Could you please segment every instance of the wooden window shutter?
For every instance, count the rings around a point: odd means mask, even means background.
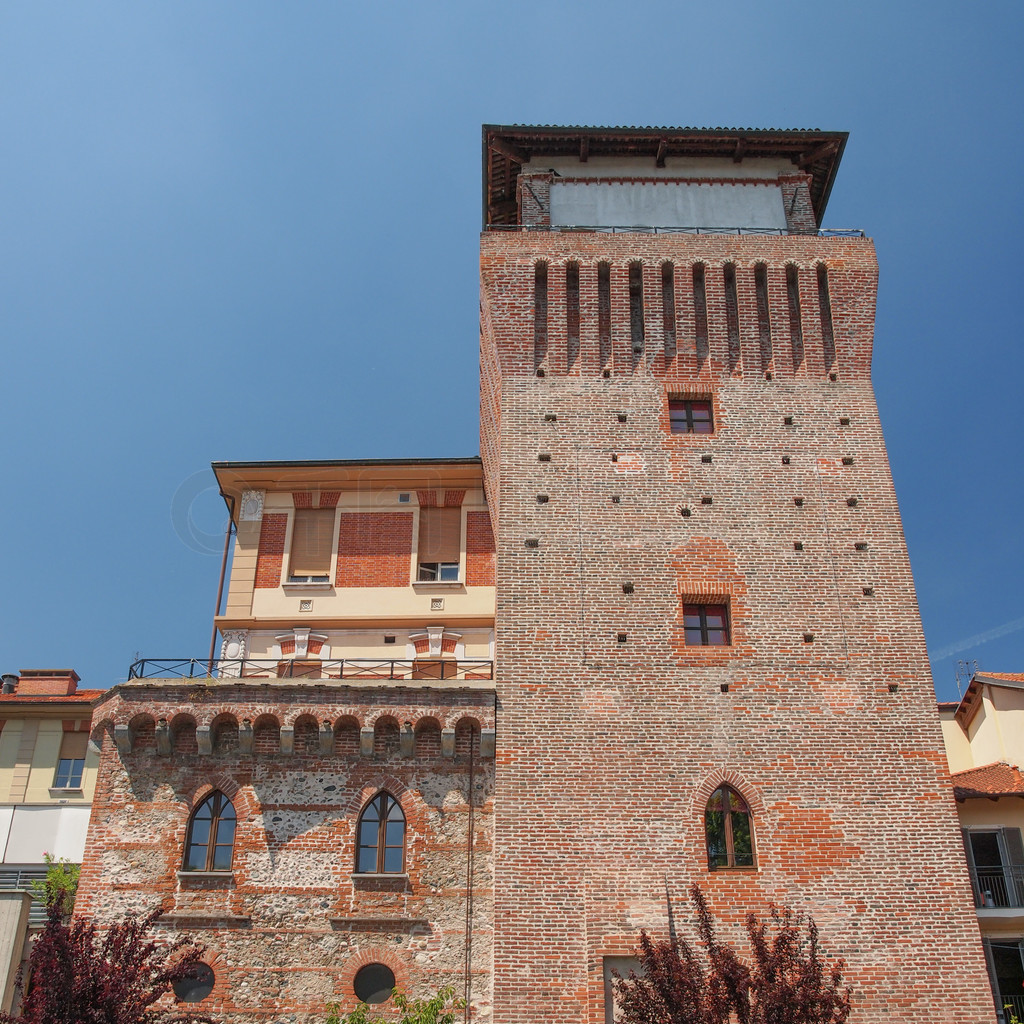
[[[422,563],[456,563],[460,561],[461,547],[461,508],[434,507],[420,509],[419,547],[418,560]]]
[[[295,575],[324,575],[329,573],[333,546],[333,528],[335,516],[334,509],[298,509],[295,513],[292,540],[290,574]]]
[[[87,750],[88,732],[65,732],[62,738],[59,759],[85,759]]]

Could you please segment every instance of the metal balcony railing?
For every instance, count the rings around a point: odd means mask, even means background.
[[[998,1001],[999,1009],[998,1018],[1000,1022],[1007,1022],[1011,1020],[1011,1013],[1019,1020],[1024,1020],[1024,995],[1014,995],[1001,996]]]
[[[129,679],[165,678],[230,681],[242,679],[376,680],[397,681],[445,680],[449,682],[493,679],[493,660],[428,657],[412,659],[342,659],[324,660],[308,657],[303,659],[142,659],[133,663],[129,670]]]
[[[484,230],[498,232],[534,232],[664,234],[709,235],[758,235],[787,236],[794,233],[785,228],[757,227],[720,227],[628,225],[533,225],[511,224],[488,224]],[[864,229],[828,229],[822,228],[811,234],[824,238],[843,237],[866,238]],[[809,237],[801,233],[795,237]]]
[[[976,907],[981,908],[1013,908],[1024,907],[1024,867],[1014,866],[988,868],[974,868],[971,873]]]

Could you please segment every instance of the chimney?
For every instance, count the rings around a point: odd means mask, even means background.
[[[38,669],[34,670],[21,670],[20,681],[17,685],[17,695],[22,696],[67,696],[75,693],[80,678],[73,669]]]

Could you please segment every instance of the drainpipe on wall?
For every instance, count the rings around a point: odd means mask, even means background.
[[[234,517],[235,503],[233,498],[220,491],[221,495],[228,504],[229,516],[225,537],[218,587],[214,617],[211,635],[208,662],[208,675],[212,675],[216,647],[217,631],[216,617],[220,615],[226,571],[226,567],[230,546],[230,541],[234,527]]]

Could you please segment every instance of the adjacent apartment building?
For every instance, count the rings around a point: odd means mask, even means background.
[[[45,669],[3,675],[0,690],[0,946],[0,1010],[10,1011],[17,997],[15,983],[18,969],[29,951],[27,940],[45,924],[45,907],[29,895],[32,881],[45,879],[47,853],[53,860],[81,864],[99,758],[99,747],[90,744],[91,704],[102,691],[78,689],[79,676],[72,670]]]
[[[1024,761],[1024,674],[976,672],[959,702],[939,704],[944,741],[952,778],[976,908],[996,1006],[1003,1021],[1007,1007],[1024,1020],[1024,776],[1019,769]]]
[[[872,242],[861,233],[820,230],[847,136],[823,131],[563,128],[484,126],[481,258],[481,458],[372,462],[218,463],[214,467],[237,533],[218,656],[141,663],[97,704],[94,732],[102,752],[78,909],[101,920],[160,905],[166,927],[191,933],[208,947],[207,967],[177,994],[225,1021],[318,1020],[326,1000],[381,1002],[394,984],[423,991],[450,981],[469,1001],[466,1019],[504,1024],[601,1024],[614,1018],[609,972],[628,963],[641,928],[664,935],[670,910],[683,922],[688,886],[699,882],[728,935],[739,936],[745,913],[779,902],[815,916],[828,951],[846,959],[861,1024],[992,1024],[994,1018],[910,570],[870,378],[877,268]]]

